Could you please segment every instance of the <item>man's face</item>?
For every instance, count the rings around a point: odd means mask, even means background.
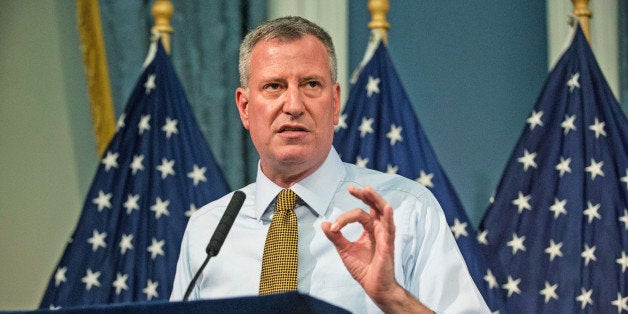
[[[326,158],[333,142],[334,125],[338,123],[340,86],[332,81],[327,52],[323,44],[313,36],[308,35],[296,41],[277,40],[261,41],[254,47],[251,56],[249,84],[247,89],[241,88],[236,89],[236,102],[243,125],[250,133],[253,142],[260,155],[262,171],[272,180],[292,180],[297,181],[312,173]]]

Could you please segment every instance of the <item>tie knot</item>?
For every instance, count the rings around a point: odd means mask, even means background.
[[[292,191],[293,190],[287,189],[283,189],[278,195],[276,199],[276,202],[275,211],[285,211],[294,209],[295,206],[298,198],[297,194]]]

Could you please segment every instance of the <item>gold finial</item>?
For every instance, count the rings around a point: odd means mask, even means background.
[[[168,54],[170,53],[170,37],[173,31],[173,29],[170,24],[170,20],[173,14],[174,8],[172,4],[169,0],[156,0],[153,5],[151,10],[154,18],[155,23],[152,29],[153,32],[159,32],[161,36],[162,43],[165,49]]]
[[[367,7],[371,14],[371,20],[368,24],[369,28],[380,33],[382,37],[382,41],[387,45],[387,31],[390,27],[390,24],[387,22],[386,17],[390,7],[389,0],[368,0]]]
[[[584,34],[590,44],[591,41],[590,36],[590,32],[589,21],[592,16],[592,13],[588,7],[589,0],[572,0],[574,7],[573,15],[575,15],[578,19]]]

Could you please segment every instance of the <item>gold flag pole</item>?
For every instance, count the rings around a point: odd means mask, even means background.
[[[93,129],[95,134],[98,153],[98,157],[101,157],[115,132],[115,118],[105,51],[105,46],[103,38],[101,20],[98,1],[91,1],[77,0],[77,14],[83,59],[87,76],[88,93],[91,108]]]
[[[368,0],[367,7],[371,14],[371,20],[368,24],[368,27],[374,31],[380,33],[384,44],[387,45],[388,42],[387,37],[387,32],[391,25],[387,22],[386,17],[390,7],[389,0]]]
[[[161,37],[162,43],[166,52],[170,55],[170,42],[171,36],[173,29],[170,23],[170,20],[173,14],[174,8],[172,3],[168,0],[158,0],[154,2],[151,10],[154,18],[155,23],[151,30],[154,32],[159,32]]]
[[[592,17],[592,13],[588,7],[589,0],[571,0],[574,5],[574,9],[573,13],[578,19],[584,34],[590,44],[591,41],[590,34],[590,18]]]

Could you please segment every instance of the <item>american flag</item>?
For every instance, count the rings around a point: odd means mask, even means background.
[[[481,223],[479,240],[491,258],[489,262],[494,276],[490,279],[492,288],[507,292],[507,309],[517,313],[608,313],[628,311],[628,166],[628,121],[610,90],[599,68],[581,29],[577,25],[569,47],[551,72],[526,124],[488,209]]]
[[[169,299],[182,237],[188,218],[197,208],[229,192],[226,181],[198,127],[179,80],[159,40],[155,40],[151,48],[152,60],[143,71],[123,113],[118,120],[117,131],[100,162],[95,178],[89,191],[77,226],[57,267],[53,272],[41,304],[40,308],[55,308],[81,305]]]
[[[374,38],[370,43],[364,58],[355,76],[348,100],[335,133],[334,146],[344,161],[384,172],[395,173],[416,181],[431,190],[443,208],[448,223],[468,266],[470,272],[477,286],[492,310],[500,310],[503,306],[503,294],[499,291],[489,289],[489,285],[483,278],[490,273],[486,266],[485,259],[476,240],[476,233],[467,216],[452,186],[440,165],[432,148],[417,118],[395,70],[386,48],[375,33]]]

